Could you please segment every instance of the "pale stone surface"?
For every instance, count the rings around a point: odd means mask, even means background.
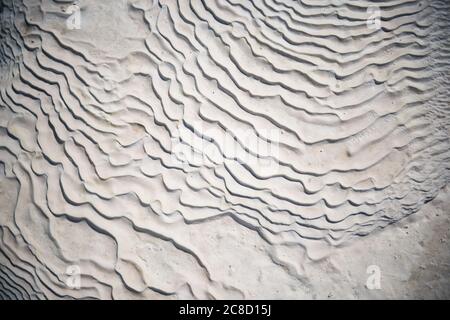
[[[450,1],[404,0],[381,1],[253,0],[106,0],[3,0],[0,9],[0,299],[49,299],[92,298],[109,299],[258,298],[296,299],[449,298],[449,164],[449,28]]]

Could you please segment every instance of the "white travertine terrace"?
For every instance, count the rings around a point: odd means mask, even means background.
[[[262,282],[272,280],[274,290],[290,276],[302,282],[301,261],[319,259],[340,245],[354,242],[413,213],[435,197],[449,181],[449,129],[450,1],[402,0],[381,1],[295,0],[79,0],[2,0],[0,11],[0,299],[128,298],[166,299],[171,298],[253,298]],[[68,269],[81,272],[79,289],[66,285],[72,274]],[[258,146],[265,143],[274,148],[268,151]]]

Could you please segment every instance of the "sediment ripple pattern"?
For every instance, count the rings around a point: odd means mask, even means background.
[[[298,0],[80,0],[3,0],[0,5],[0,299],[246,298],[255,296],[253,290],[270,277],[265,272],[273,264],[304,284],[304,291],[308,291],[308,281],[297,267],[302,259],[318,259],[329,249],[355,240],[417,211],[449,182],[449,54],[449,1],[403,0],[378,1]],[[68,286],[71,265],[80,270],[79,289]],[[256,147],[261,142],[276,142],[277,154],[266,154]],[[78,7],[80,28],[68,28],[67,20]],[[258,250],[268,257],[258,264],[247,257]],[[200,157],[178,158],[178,148]],[[253,284],[244,274],[260,274]],[[231,141],[233,153],[223,145]],[[250,134],[251,144],[240,133]]]

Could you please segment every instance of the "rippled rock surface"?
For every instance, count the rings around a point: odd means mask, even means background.
[[[300,267],[304,261],[318,260],[340,245],[354,242],[417,211],[449,182],[449,62],[450,52],[449,1],[394,0],[390,1],[244,0],[80,0],[2,0],[0,11],[0,299],[116,298],[170,299],[175,298],[254,298],[263,296],[281,298],[311,296],[309,281]]]

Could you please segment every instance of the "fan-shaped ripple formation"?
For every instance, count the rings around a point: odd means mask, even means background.
[[[323,246],[335,246],[384,227],[418,210],[447,184],[449,156],[449,43],[448,1],[395,0],[378,2],[360,1],[267,0],[261,1],[218,0],[96,1],[6,0],[1,5],[0,62],[0,206],[0,297],[6,299],[79,298],[195,298],[252,297],[250,289],[227,270],[230,260],[245,260],[253,250],[264,251],[268,258],[260,264],[289,266],[303,252],[311,259],[321,256]],[[250,273],[263,273],[261,265],[245,261]],[[294,258],[284,261],[281,252]]]

